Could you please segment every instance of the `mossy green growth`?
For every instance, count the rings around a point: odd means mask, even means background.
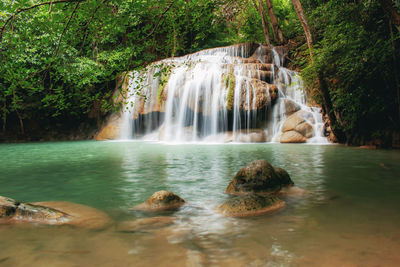
[[[159,72],[158,72],[153,76],[159,76],[159,85],[157,93],[157,97],[158,103],[161,105],[163,103],[163,99],[162,95],[170,77],[172,69],[173,66],[169,65],[165,66],[162,66]]]
[[[234,99],[235,78],[233,71],[233,67],[230,67],[229,71],[228,73],[223,75],[223,83],[224,87],[228,89],[227,100],[227,108],[228,110],[232,110]]]

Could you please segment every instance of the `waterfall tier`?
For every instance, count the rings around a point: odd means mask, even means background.
[[[323,135],[324,127],[320,109],[307,106],[301,78],[297,73],[284,67],[285,50],[281,47],[269,48],[263,45],[241,44],[232,46],[205,50],[182,57],[166,59],[149,65],[146,69],[127,73],[128,81],[122,91],[125,95],[125,106],[119,118],[103,130],[110,132],[110,127],[114,127],[112,132],[120,132],[113,138],[156,140],[171,142],[239,142],[312,142],[323,143],[327,142]]]

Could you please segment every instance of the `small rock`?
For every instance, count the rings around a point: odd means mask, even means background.
[[[134,207],[134,209],[143,210],[153,211],[166,210],[175,210],[181,207],[185,202],[182,198],[170,191],[160,190],[162,191],[155,192],[146,202],[141,204]]]
[[[279,209],[285,207],[285,202],[275,197],[252,194],[252,195],[237,196],[229,200],[228,200],[218,207],[218,211],[222,214],[226,216],[239,217],[256,216],[265,214]]]

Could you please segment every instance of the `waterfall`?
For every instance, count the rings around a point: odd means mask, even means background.
[[[126,94],[126,103],[121,113],[120,128],[120,139],[133,139],[156,140],[172,142],[285,142],[294,136],[297,142],[308,142],[323,143],[327,142],[323,135],[324,125],[319,108],[307,106],[306,96],[304,92],[301,77],[295,72],[284,67],[285,50],[281,47],[271,48],[262,45],[248,44],[241,44],[232,46],[205,50],[182,57],[166,59],[152,64],[143,70],[131,72]]]

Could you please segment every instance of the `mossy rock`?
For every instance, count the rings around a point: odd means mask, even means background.
[[[291,186],[295,185],[293,184],[295,183],[291,180],[290,176],[287,171],[283,169],[278,167],[274,167],[274,170],[276,174],[280,180],[282,187]]]
[[[250,163],[245,166],[238,171],[226,189],[225,193],[232,194],[261,193],[275,192],[281,190],[281,181],[275,172],[274,168],[267,161],[263,160],[258,160]]]
[[[145,202],[134,207],[134,209],[148,211],[170,210],[174,210],[178,209],[185,204],[185,200],[180,197],[172,192],[170,191],[161,190],[161,191],[156,192]]]
[[[265,214],[282,208],[285,206],[285,202],[275,197],[259,195],[255,194],[250,195],[238,196],[228,200],[218,207],[218,212],[226,216],[238,217],[257,216]]]

